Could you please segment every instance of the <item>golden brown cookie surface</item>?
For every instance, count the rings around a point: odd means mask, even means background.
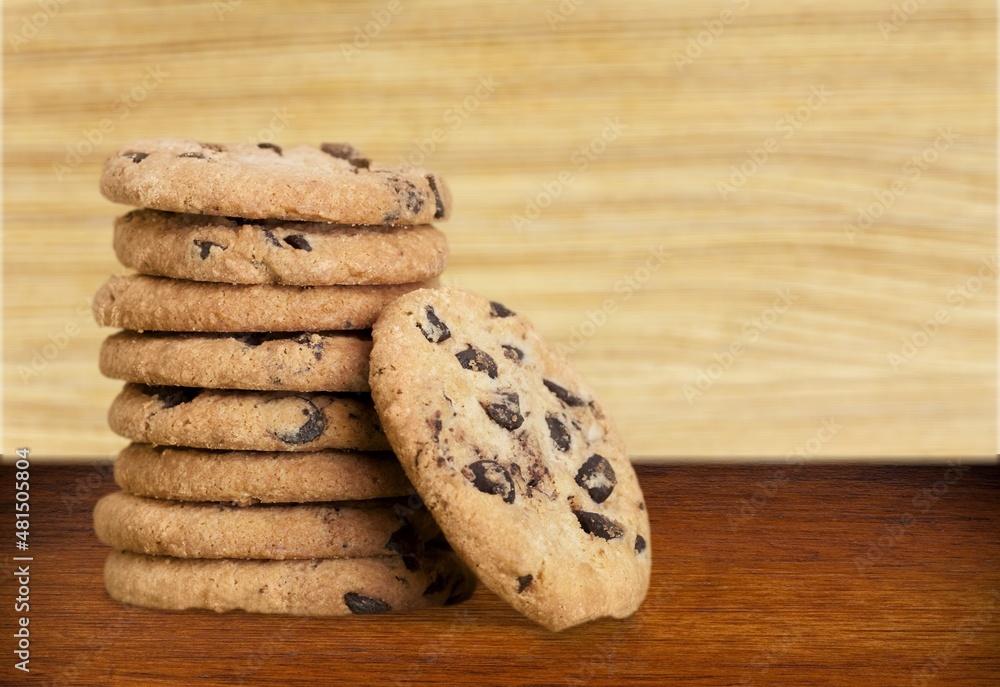
[[[119,601],[145,607],[168,610],[207,609],[219,612],[238,610],[256,613],[274,613],[307,616],[368,615],[453,604],[468,598],[476,588],[475,578],[464,564],[451,552],[428,552],[420,558],[419,569],[409,570],[399,557],[303,560],[202,560],[146,555],[120,551],[109,554],[104,569],[105,586],[110,596]]]
[[[410,480],[431,511],[450,543],[487,586],[531,619],[557,630],[603,616],[626,617],[635,611],[647,593],[651,564],[649,523],[638,481],[613,422],[574,366],[536,333],[528,321],[501,305],[465,291],[440,289],[413,291],[385,308],[374,328],[370,386],[383,427]]]
[[[121,263],[144,274],[192,280],[241,284],[281,284],[305,286],[402,284],[421,281],[439,275],[447,265],[448,247],[444,235],[432,226],[356,226],[274,220],[261,220],[143,210],[135,210],[115,220],[114,249]]]
[[[422,554],[425,543],[438,533],[437,526],[424,509],[413,510],[403,507],[397,510],[408,513],[405,518],[397,514],[392,502],[380,500],[315,504],[267,504],[242,507],[210,502],[184,502],[142,497],[118,490],[98,500],[94,513],[95,532],[102,542],[116,549],[152,555],[166,555],[185,558],[296,559],[358,557],[388,555],[416,556]]]
[[[267,392],[201,389],[186,387],[155,387],[128,383],[109,408],[109,424],[116,433],[136,442],[210,449],[278,451],[308,451],[331,448],[377,451],[390,449],[370,398],[362,394]]]
[[[347,143],[328,143],[285,148],[272,144],[228,144],[200,143],[194,140],[165,138],[137,141],[129,144],[107,159],[100,182],[101,191],[108,200],[135,206],[175,212],[263,219],[276,219],[371,225],[418,225],[448,219],[452,196],[443,180],[428,170],[404,166],[393,166],[374,163]]]
[[[183,280],[141,275],[111,276],[96,294],[93,303],[94,316],[99,325],[141,331],[219,332],[289,332],[369,329],[383,307],[402,294],[421,287],[421,284],[305,287],[281,285],[240,285]]]
[[[123,331],[106,338],[101,348],[100,369],[104,376],[142,384],[227,389],[368,392],[368,372],[371,341],[369,332],[283,333],[251,333],[235,334],[136,332]]]
[[[120,452],[114,464],[114,480],[125,491],[142,496],[183,501],[208,501],[247,505],[258,503],[299,503],[370,499],[400,496],[412,493],[412,487],[392,452],[368,452],[329,450],[300,452],[278,451],[220,451],[139,444],[131,444]]]

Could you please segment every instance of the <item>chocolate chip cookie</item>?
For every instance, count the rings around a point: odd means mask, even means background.
[[[142,273],[190,280],[242,284],[330,285],[360,285],[413,283],[438,276],[446,266],[448,251],[445,235],[430,225],[408,227],[335,225],[323,223],[262,220],[162,212],[153,210],[135,210],[115,221],[114,248],[121,263]]]
[[[256,613],[271,613],[311,616],[367,615],[453,604],[471,597],[476,585],[475,577],[453,553],[428,549],[418,560],[419,565],[415,570],[408,569],[402,558],[394,556],[303,560],[204,560],[145,555],[124,551],[110,553],[104,568],[105,586],[110,596],[119,601],[144,607],[168,610],[207,609],[219,612],[238,610]]]
[[[272,504],[241,507],[215,503],[174,501],[142,497],[120,491],[105,495],[94,508],[94,527],[99,541],[116,549],[148,554],[192,558],[299,559],[398,555],[408,559],[421,555],[426,542],[438,534],[437,526],[424,509],[412,510],[401,503],[396,510],[389,501],[365,501],[319,504]]]
[[[369,332],[200,334],[122,331],[107,338],[100,349],[100,369],[105,376],[143,384],[227,389],[368,392],[368,373],[371,342]]]
[[[135,442],[210,449],[278,451],[309,451],[333,448],[377,451],[390,449],[370,399],[365,395],[344,395],[302,392],[262,392],[227,390],[209,390],[185,387],[155,387],[129,383],[113,401],[108,414],[110,429]]]
[[[243,506],[258,503],[299,503],[372,499],[412,494],[413,489],[392,452],[364,452],[328,450],[306,452],[226,451],[168,447],[133,443],[121,451],[114,464],[114,480],[125,491],[142,496],[171,500],[225,502]]]
[[[287,148],[270,143],[252,144],[218,144],[168,138],[138,141],[126,146],[107,159],[100,182],[101,191],[110,201],[174,212],[266,219],[298,220],[367,225],[415,225],[448,219],[451,207],[451,195],[443,179],[426,169],[377,164],[346,143],[328,143]]]
[[[454,548],[488,587],[528,617],[555,631],[603,616],[622,618],[635,612],[648,590],[651,560],[649,522],[640,488],[623,442],[603,406],[571,363],[538,335],[526,319],[500,304],[462,290],[416,290],[387,306],[374,327],[370,387],[386,433],[407,474]]]
[[[289,332],[368,329],[384,306],[404,293],[419,288],[422,284],[354,286],[328,286],[306,287],[278,285],[239,285],[191,281],[141,275],[113,276],[98,290],[93,302],[94,317],[99,325],[135,330],[201,332]]]

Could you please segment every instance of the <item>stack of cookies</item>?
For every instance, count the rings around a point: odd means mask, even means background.
[[[139,207],[115,221],[114,245],[119,261],[139,274],[111,277],[94,298],[97,323],[124,329],[106,340],[101,352],[101,372],[127,383],[108,413],[112,430],[132,441],[115,462],[115,478],[122,490],[100,500],[93,515],[98,538],[115,549],[105,567],[105,585],[114,599],[164,609],[201,608],[318,615],[367,614],[455,602],[470,595],[475,578],[442,540],[438,526],[422,506],[383,433],[369,389],[370,330],[384,306],[402,295],[433,283],[448,259],[445,237],[429,223],[447,218],[451,200],[444,182],[427,170],[377,165],[345,143],[284,149],[274,144],[209,145],[190,140],[162,139],[134,143],[107,160],[100,190],[111,200]]]

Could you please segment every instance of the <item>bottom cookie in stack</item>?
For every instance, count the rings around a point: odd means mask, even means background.
[[[190,487],[174,490],[172,479],[184,474],[198,474],[207,486],[194,492],[254,504],[237,507],[229,503],[152,498],[121,491],[104,496],[94,509],[94,525],[99,540],[114,548],[105,565],[105,586],[113,599],[142,606],[170,610],[194,608],[323,616],[382,613],[455,603],[469,597],[475,587],[475,578],[438,537],[439,530],[428,512],[411,499],[331,500],[363,492],[379,495],[409,489],[397,465],[378,459],[362,468],[362,480],[348,475],[347,469],[367,461],[346,453],[322,452],[290,457],[297,464],[284,474],[301,477],[325,466],[346,477],[346,484],[309,485],[303,482],[287,483],[277,488],[251,476],[270,463],[283,461],[281,454],[248,455],[239,453],[162,449],[134,444],[125,450],[115,476],[120,485],[138,484],[141,490],[191,495]],[[266,503],[274,498],[324,499],[320,502]]]
[[[309,560],[204,560],[142,555],[126,551],[116,551],[109,555],[104,570],[105,585],[112,598],[130,604],[165,610],[207,609],[221,612],[234,610],[307,616],[367,615],[453,604],[468,598],[475,588],[475,579],[467,568],[451,551],[428,551],[420,560],[420,568],[410,571],[399,557],[377,557]]]

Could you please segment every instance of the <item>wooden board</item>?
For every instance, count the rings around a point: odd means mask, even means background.
[[[0,558],[0,595],[4,633],[0,683],[121,686],[144,685],[523,685],[815,685],[871,684],[982,687],[1000,676],[1000,470],[994,467],[815,467],[717,466],[639,466],[651,518],[654,561],[652,588],[642,608],[627,621],[602,620],[554,635],[528,622],[483,588],[469,601],[449,609],[394,615],[322,620],[199,611],[167,613],[120,605],[106,597],[100,576],[105,550],[91,533],[90,512],[97,498],[112,489],[108,465],[36,466],[31,470],[30,587],[31,675],[15,673],[11,657],[15,580],[10,571],[14,537],[5,537]],[[1,468],[1,522],[12,523],[13,468]]]
[[[18,0],[4,3],[4,451],[29,444],[37,455],[108,456],[123,444],[105,427],[104,412],[119,385],[96,374],[100,331],[87,315],[87,298],[117,267],[110,246],[112,216],[123,211],[98,196],[101,160],[125,141],[170,134],[219,141],[268,139],[282,144],[348,139],[379,159],[419,161],[446,176],[455,195],[455,218],[445,225],[453,255],[445,282],[481,291],[532,317],[547,336],[567,347],[614,412],[635,455],[740,459],[801,453],[810,458],[992,456],[996,450],[996,9],[989,0],[942,3],[790,0],[470,2],[387,0],[340,2],[220,2]],[[827,442],[816,435],[831,418],[841,429]]]

